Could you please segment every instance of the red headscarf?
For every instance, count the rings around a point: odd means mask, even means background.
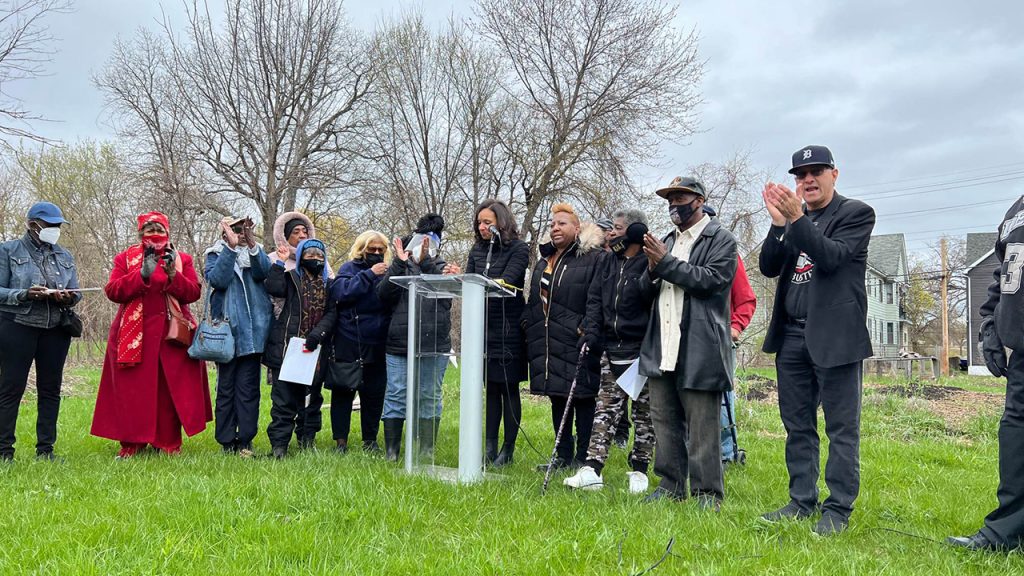
[[[169,221],[166,215],[157,211],[152,211],[152,212],[141,214],[137,217],[138,229],[140,232],[144,227],[145,225],[151,222],[156,222],[162,225],[165,230],[169,232]]]

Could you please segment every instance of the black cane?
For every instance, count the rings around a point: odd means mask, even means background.
[[[557,457],[557,450],[563,434],[570,409],[580,370],[588,351],[588,346],[585,342],[581,348],[574,376],[571,383],[565,408],[556,434],[554,447],[547,467],[542,487],[541,494],[544,495],[548,486],[555,461]]]

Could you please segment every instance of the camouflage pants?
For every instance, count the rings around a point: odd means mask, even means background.
[[[606,355],[601,360],[601,383],[592,433],[587,456],[588,461],[594,461],[603,465],[607,459],[609,447],[612,441],[629,397],[617,384],[616,379],[629,367],[625,365],[611,365]],[[648,387],[646,385],[633,404],[632,417],[635,431],[634,444],[629,456],[630,465],[635,470],[646,472],[652,457],[655,444],[655,436],[650,413],[650,399]]]

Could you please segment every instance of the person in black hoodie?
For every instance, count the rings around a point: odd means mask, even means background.
[[[948,538],[946,543],[976,551],[998,551],[1007,552],[1020,548],[1024,542],[1024,327],[1024,293],[1021,289],[1021,275],[1024,262],[1024,196],[1015,201],[999,226],[994,252],[1000,266],[993,271],[993,281],[988,288],[988,298],[979,311],[983,320],[980,327],[979,338],[987,368],[994,377],[1007,379],[1004,409],[998,428],[998,465],[999,483],[997,492],[998,506],[984,520],[983,525],[974,535]],[[1007,359],[1007,348],[1012,352]]]
[[[649,262],[642,252],[644,235],[648,232],[645,215],[638,210],[621,210],[612,215],[613,226],[610,237],[610,252],[605,255],[591,289],[599,292],[601,299],[601,338],[609,368],[607,372],[603,370],[596,414],[586,462],[575,475],[562,481],[566,486],[591,490],[600,489],[603,485],[601,473],[608,456],[609,447],[617,431],[629,397],[616,382],[638,358],[656,291],[653,284],[643,278]],[[648,485],[647,471],[653,454],[655,438],[650,412],[650,394],[645,386],[633,403],[633,415],[636,431],[633,449],[629,456],[631,471],[627,473],[630,493],[638,494],[646,492]]]
[[[282,311],[272,325],[264,351],[263,362],[270,369],[271,385],[271,421],[267,430],[272,449],[271,456],[280,459],[286,457],[291,437],[297,426],[310,386],[282,381],[278,377],[287,344],[291,337],[305,338],[305,349],[313,351],[326,341],[333,330],[337,315],[335,301],[328,297],[329,279],[325,264],[327,250],[320,240],[308,239],[300,242],[296,248],[297,267],[289,271],[285,270],[282,252],[277,253],[278,259],[271,267],[263,286],[270,296],[285,299]],[[318,369],[312,384],[314,388],[322,386],[322,369]]]
[[[363,449],[370,452],[379,452],[379,446],[376,440],[383,408],[386,383],[385,340],[390,320],[391,307],[378,300],[377,290],[387,269],[390,255],[386,235],[369,229],[357,237],[349,253],[350,260],[341,266],[330,288],[330,298],[336,303],[338,318],[334,333],[334,360],[340,362],[363,361],[362,381],[358,389],[360,400],[360,421]],[[347,450],[353,403],[357,391],[345,389],[333,389],[330,408],[331,425],[337,452],[344,454]]]
[[[583,225],[569,204],[555,204],[552,209],[549,240],[540,245],[540,257],[532,273],[530,295],[524,315],[531,393],[551,398],[552,422],[556,435],[566,408],[572,383],[576,380],[565,430],[556,448],[555,469],[581,465],[586,456],[592,429],[600,378],[599,322],[601,301],[599,292],[589,290],[602,258],[603,231],[591,223]],[[589,351],[578,368],[583,343],[588,345]],[[575,420],[576,441],[574,447],[570,425]],[[545,463],[537,468],[542,470],[548,468]]]
[[[512,463],[522,413],[519,384],[526,376],[521,320],[525,304],[522,290],[529,261],[529,246],[521,240],[511,211],[501,200],[487,199],[478,206],[474,219],[474,230],[476,241],[469,254],[464,272],[480,274],[501,280],[518,291],[514,297],[487,300],[487,343],[485,433],[486,461],[498,467]],[[505,434],[500,453],[498,449],[498,432],[504,415]]]
[[[394,239],[395,257],[378,285],[377,294],[381,302],[392,310],[386,344],[387,381],[383,417],[386,460],[398,461],[406,412],[408,340],[408,291],[389,280],[393,277],[426,274],[456,274],[460,272],[459,266],[448,264],[437,254],[445,221],[438,214],[428,214],[419,219],[413,235],[404,239]],[[449,359],[447,354],[451,349],[450,299],[423,298],[418,303],[419,326],[418,345],[423,356],[418,358],[419,376],[417,383],[418,401],[418,432],[421,454],[432,457],[442,412],[442,383]]]

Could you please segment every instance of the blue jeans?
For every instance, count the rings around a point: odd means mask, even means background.
[[[440,418],[442,411],[442,384],[449,359],[445,356],[423,357],[419,359],[419,376],[417,380],[418,412],[417,417],[421,419]],[[406,419],[407,373],[407,356],[386,354],[387,384],[382,419],[398,418]]]

